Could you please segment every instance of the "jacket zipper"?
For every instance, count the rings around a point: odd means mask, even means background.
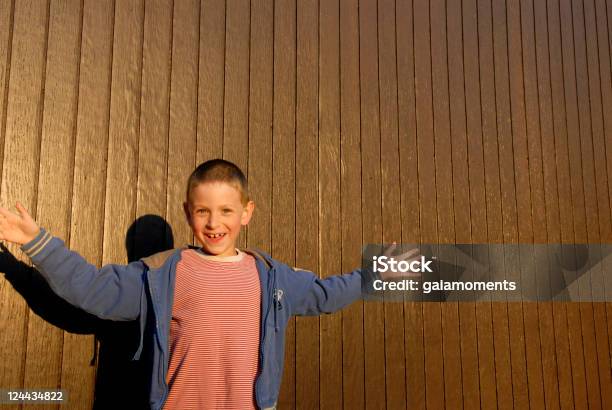
[[[264,358],[264,348],[266,333],[266,324],[270,311],[273,307],[273,293],[270,288],[270,284],[266,284],[266,290],[268,293],[266,309],[264,318],[261,325],[262,329],[261,334],[259,350],[259,366],[260,370],[256,382],[256,401],[259,407],[259,399],[261,395],[258,388],[259,384],[258,382],[263,372]],[[275,270],[273,267],[269,269],[269,274],[273,275],[273,279],[275,279]],[[268,283],[270,280],[268,277]],[[263,300],[263,295],[262,296],[262,302]]]
[[[162,366],[162,376],[161,385],[163,389],[162,392],[162,397],[158,404],[157,408],[161,409],[167,397],[168,391],[168,387],[165,380],[166,378],[166,370],[168,366],[167,361],[166,355],[164,353],[165,350],[162,341],[162,335],[160,330],[159,319],[158,303],[156,294],[152,290],[149,279],[147,282],[149,286],[149,291],[152,296],[152,302],[155,319],[157,339],[160,350],[160,363]],[[173,263],[169,270],[175,269],[175,263]]]
[[[163,364],[162,373],[162,384],[164,389],[162,396],[162,406],[166,399],[169,392],[169,388],[166,382],[166,373],[169,366],[169,352],[166,358],[164,354],[164,349],[162,349],[162,353],[161,358]],[[168,335],[171,322],[171,315],[174,298],[174,289],[175,285],[173,284],[172,289],[168,288],[170,295],[170,301],[169,306],[170,316],[167,321],[168,327]],[[173,275],[175,281],[176,275],[176,266],[178,262],[177,260],[172,260],[170,268],[170,272],[174,272]],[[178,261],[180,260],[181,254],[179,251]],[[166,346],[168,345],[168,341],[166,339]]]
[[[159,317],[157,303],[157,297],[153,290],[153,289],[147,277],[147,284],[149,288],[149,293],[151,294],[151,298],[152,302],[153,312],[155,316],[156,336],[158,346],[160,350],[160,363],[163,363],[163,348],[161,340],[161,335],[159,323]],[[157,409],[161,409],[160,401],[157,403]],[[162,398],[165,394],[165,390],[162,394]],[[163,404],[163,397],[161,402]],[[162,382],[162,386],[164,385]],[[162,371],[163,374],[163,368]]]

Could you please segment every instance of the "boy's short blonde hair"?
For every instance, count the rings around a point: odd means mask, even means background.
[[[191,203],[191,193],[194,188],[202,183],[213,182],[221,182],[226,183],[232,186],[240,192],[242,205],[246,205],[249,201],[247,180],[244,174],[238,166],[229,161],[221,159],[213,159],[202,163],[192,172],[188,180],[186,196],[187,203]]]

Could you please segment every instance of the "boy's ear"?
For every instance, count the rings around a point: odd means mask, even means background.
[[[248,201],[243,211],[243,213],[241,219],[241,225],[248,225],[249,222],[252,216],[255,206],[255,205],[253,201]]]
[[[186,219],[188,224],[191,224],[191,220],[189,206],[188,202],[184,202],[183,205],[183,211],[184,209]]]

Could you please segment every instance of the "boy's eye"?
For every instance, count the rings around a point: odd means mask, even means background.
[[[230,209],[225,209],[224,208],[223,213],[227,214],[232,212],[232,210]]]

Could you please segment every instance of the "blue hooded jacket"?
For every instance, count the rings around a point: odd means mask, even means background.
[[[55,292],[70,303],[101,318],[119,321],[140,320],[140,344],[132,360],[139,360],[145,347],[147,360],[152,360],[149,401],[151,409],[162,409],[169,391],[166,379],[169,362],[169,334],[173,302],[176,266],[185,247],[167,251],[124,265],[108,264],[99,269],[74,252],[66,248],[62,240],[41,229],[37,237],[20,248],[27,254]],[[362,291],[372,279],[369,271],[356,270],[350,273],[320,279],[311,272],[290,267],[259,251],[243,250],[255,256],[261,287],[261,304],[259,369],[255,385],[255,398],[259,409],[275,407],[281,385],[284,356],[285,331],[290,315],[314,315],[336,311],[361,297]]]

